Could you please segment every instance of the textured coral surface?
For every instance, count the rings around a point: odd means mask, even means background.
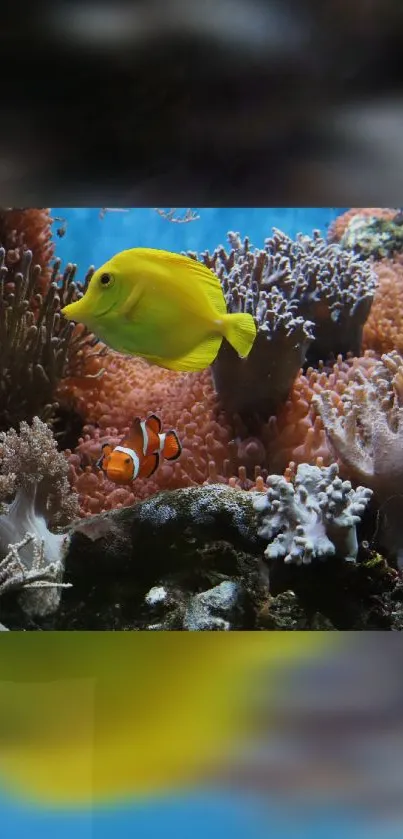
[[[378,279],[378,287],[376,291],[372,308],[364,328],[363,337],[363,349],[372,349],[380,354],[396,349],[402,352],[403,348],[403,260],[400,255],[393,259],[382,259],[374,265]]]
[[[369,219],[374,218],[381,218],[387,220],[393,219],[396,214],[396,209],[388,208],[351,208],[345,213],[336,218],[329,227],[328,234],[328,238],[330,242],[339,242],[346,231],[347,228],[352,219],[358,216]]]

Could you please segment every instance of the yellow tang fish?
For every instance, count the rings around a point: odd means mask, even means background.
[[[141,357],[161,367],[178,371],[200,371],[212,364],[225,337],[241,357],[248,356],[256,336],[256,325],[252,315],[244,313],[228,314],[221,284],[217,276],[203,264],[189,257],[165,251],[146,248],[135,248],[118,253],[94,273],[83,298],[62,308],[62,313],[67,319],[82,323],[108,346],[122,353]]]
[[[326,632],[253,633],[105,632],[17,633],[0,634],[0,789],[29,803],[49,808],[81,807],[122,802],[181,791],[201,782],[255,730],[257,724],[254,703],[262,685],[260,679],[268,673],[271,680],[278,680],[282,666],[328,653],[333,641]]]

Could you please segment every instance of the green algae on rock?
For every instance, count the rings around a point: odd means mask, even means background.
[[[385,258],[389,258],[403,250],[403,212],[399,211],[393,219],[380,218],[373,216],[368,217],[358,214],[351,219],[340,241],[340,247],[358,254],[365,259],[372,257],[377,260]]]

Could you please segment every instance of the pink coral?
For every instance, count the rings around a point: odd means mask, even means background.
[[[146,497],[164,488],[177,488],[202,483],[209,478],[209,464],[213,462],[219,475],[223,475],[228,468],[225,462],[229,456],[232,430],[220,406],[213,385],[210,370],[197,374],[180,374],[149,366],[141,360],[124,357],[111,352],[104,359],[92,358],[90,368],[94,374],[101,364],[106,370],[99,378],[83,380],[65,380],[59,390],[59,398],[65,406],[74,407],[86,421],[84,435],[74,453],[69,453],[71,481],[80,495],[82,513],[86,514]],[[135,481],[133,492],[127,490],[118,491],[93,465],[100,455],[102,443],[108,441],[115,445],[126,434],[135,416],[145,417],[151,412],[159,415],[165,428],[174,428],[178,433],[183,449],[180,460],[174,463],[163,462],[152,479]]]
[[[376,291],[371,311],[364,327],[363,338],[363,345],[365,349],[372,349],[381,354],[396,349],[403,352],[403,257],[400,255],[393,259],[383,259],[374,265],[378,278],[378,287]]]

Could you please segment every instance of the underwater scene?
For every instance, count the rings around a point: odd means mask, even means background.
[[[6,208],[0,211],[0,504],[0,621],[3,630],[199,631],[400,630],[403,626],[403,453],[403,214],[400,208],[113,208]]]
[[[400,208],[117,208],[4,208],[0,213],[0,502],[0,821],[7,839],[112,839],[117,835],[156,839],[245,839],[389,839],[402,836],[402,647],[394,631],[403,628],[402,538],[400,524],[403,348],[400,325],[403,304],[402,217]]]

